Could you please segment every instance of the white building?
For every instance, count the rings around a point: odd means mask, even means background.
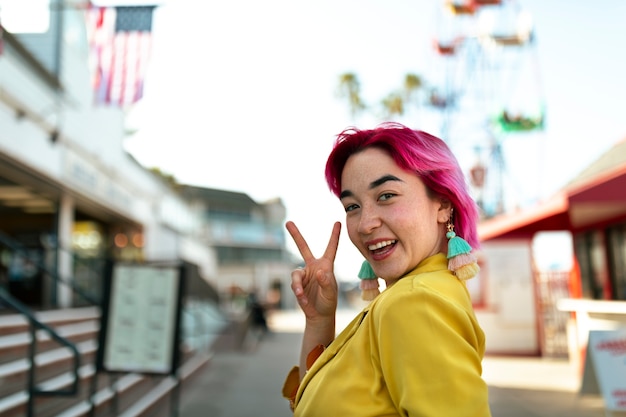
[[[52,1],[47,30],[41,33],[13,34],[5,31],[0,59],[0,233],[0,285],[6,285],[14,296],[29,305],[67,307],[85,303],[65,285],[53,285],[49,276],[56,270],[61,278],[71,280],[88,292],[99,292],[103,259],[110,258],[120,261],[181,261],[191,266],[194,278],[215,285],[218,275],[217,253],[210,245],[203,225],[207,220],[161,177],[139,165],[123,148],[125,129],[125,111],[119,107],[94,105],[84,10],[71,6],[55,7]],[[17,255],[17,247],[28,249],[28,259]],[[28,265],[41,261],[47,272]]]

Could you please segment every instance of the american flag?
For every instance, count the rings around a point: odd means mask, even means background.
[[[87,16],[87,24],[90,40],[93,76],[93,85],[96,103],[111,104],[121,106],[133,104],[142,98],[144,83],[152,45],[152,17],[155,6],[127,6],[103,7],[91,6]]]

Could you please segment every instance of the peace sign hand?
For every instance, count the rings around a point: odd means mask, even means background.
[[[337,306],[338,288],[334,273],[334,262],[337,251],[341,226],[340,221],[334,224],[328,245],[323,255],[319,258],[314,257],[307,243],[294,223],[290,221],[286,223],[286,227],[289,232],[305,262],[304,268],[294,270],[291,275],[292,281],[291,288],[297,300],[307,319],[313,319],[334,316]]]

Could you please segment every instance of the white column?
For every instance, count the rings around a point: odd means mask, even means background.
[[[72,254],[70,250],[72,246],[72,234],[74,223],[75,204],[72,197],[65,193],[61,197],[59,205],[58,230],[59,244],[60,248],[58,252],[58,271],[59,275],[64,281],[69,282],[73,275],[73,265]],[[58,302],[60,307],[67,308],[72,306],[72,291],[69,286],[59,283],[57,286],[57,292]]]

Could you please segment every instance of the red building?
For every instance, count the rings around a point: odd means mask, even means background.
[[[575,352],[584,352],[589,330],[596,328],[610,328],[626,326],[626,139],[618,143],[587,168],[552,198],[530,209],[487,220],[480,224],[479,231],[482,242],[492,246],[512,241],[531,243],[538,232],[566,231],[571,234],[573,259],[571,271],[549,275],[540,272],[532,265],[538,336],[541,354],[546,354],[546,349],[555,338],[566,337],[570,355]],[[489,280],[499,279],[493,275]]]

